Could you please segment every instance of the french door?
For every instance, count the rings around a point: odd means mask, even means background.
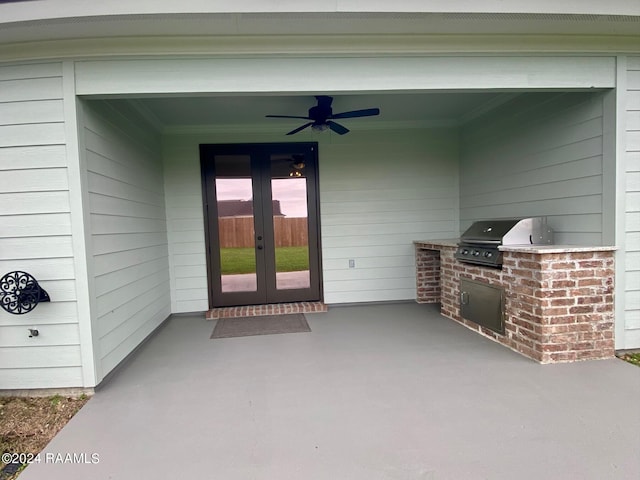
[[[321,300],[321,294],[317,183],[317,143],[286,143],[276,144],[200,145],[206,230],[209,301],[211,307]]]

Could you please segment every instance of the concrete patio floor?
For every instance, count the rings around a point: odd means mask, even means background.
[[[313,332],[212,340],[208,339],[216,323],[199,316],[174,316],[89,402],[44,451],[50,454],[99,454],[98,464],[68,464],[42,463],[26,468],[20,480],[89,479],[294,479],[298,480],[331,479],[469,480],[478,479],[640,479],[640,369],[617,359],[560,365],[539,365],[440,316],[435,306],[408,303],[394,305],[334,307],[327,313],[306,315]]]

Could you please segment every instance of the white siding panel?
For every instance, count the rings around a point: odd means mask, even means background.
[[[95,293],[97,297],[101,296],[118,288],[123,285],[132,278],[143,278],[152,275],[160,274],[166,270],[166,255],[147,262],[137,263],[128,267],[95,277]]]
[[[197,276],[194,275],[187,278],[181,278],[176,275],[175,286],[176,290],[187,290],[200,289],[204,282],[205,285],[207,280],[206,275],[206,270],[205,275]]]
[[[196,288],[193,286],[187,289],[175,289],[175,297],[177,302],[184,301],[200,301],[207,298],[207,288]],[[194,283],[197,283],[197,279],[194,278]],[[206,285],[206,283],[203,284]]]
[[[62,76],[58,77],[8,80],[0,82],[0,102],[22,102],[46,100],[52,99],[57,100],[62,99]]]
[[[166,258],[167,254],[167,247],[161,245],[120,252],[112,252],[107,254],[97,255],[94,256],[94,261],[95,275],[98,276],[126,268],[132,265],[143,263],[160,258]]]
[[[77,324],[77,307],[75,301],[63,302],[57,300],[47,304],[40,304],[27,315],[12,315],[2,310],[0,313],[0,323],[6,325],[10,323],[15,326],[27,327],[57,324]]]
[[[134,282],[124,284],[116,289],[97,297],[96,302],[96,311],[99,318],[113,310],[114,305],[124,305],[133,300],[139,300],[141,294],[149,291],[153,291],[157,290],[159,286],[168,281],[169,277],[168,272],[166,270],[159,273],[153,272],[148,276],[140,278],[136,278]]]
[[[69,195],[68,191],[57,191],[55,192],[32,192],[10,193],[0,193],[0,215],[13,215],[28,214],[51,213],[69,213],[70,208],[69,203]]]
[[[122,302],[112,310],[106,312],[100,317],[98,333],[102,342],[107,335],[114,330],[130,322],[127,328],[136,328],[140,326],[139,322],[131,321],[140,311],[151,308],[155,305],[164,307],[168,306],[169,301],[164,290],[168,283],[165,276],[159,280],[157,284],[153,285],[155,288],[148,289],[137,297],[131,298],[127,302]],[[112,345],[111,349],[116,347]]]
[[[626,215],[626,225],[627,231],[640,231],[640,211],[635,212],[628,212]]]
[[[96,235],[103,234],[109,234],[122,233],[122,234],[151,232],[160,233],[166,230],[166,223],[164,219],[151,219],[92,214],[91,228],[91,232]]]
[[[194,277],[202,279],[202,278],[206,277],[206,266],[202,265],[197,265],[193,266],[176,266],[174,269],[175,279],[188,279]]]
[[[173,244],[173,250],[174,254],[178,255],[185,254],[198,254],[205,255],[205,247],[202,243],[198,242],[177,242]]]
[[[21,270],[31,273],[49,293],[52,302],[40,304],[27,315],[12,315],[0,311],[0,388],[83,387],[81,364],[71,230],[64,116],[62,105],[62,67],[60,63],[24,65],[0,66],[0,274],[10,271]],[[29,339],[27,327],[37,325],[42,335]]]
[[[459,229],[458,200],[457,138],[455,130],[443,128],[428,130],[352,132],[347,136],[313,136],[302,140],[319,141],[320,200],[325,302],[330,303],[346,303],[385,300],[406,300],[415,298],[415,274],[413,241],[419,239],[456,237]],[[197,145],[203,143],[279,142],[283,139],[278,135],[194,135],[172,135],[165,139],[165,185],[169,234],[173,312],[189,312],[208,308],[200,168]],[[348,259],[355,259],[356,269],[348,269]]]
[[[0,125],[49,123],[52,122],[60,122],[64,121],[63,105],[61,100],[45,100],[43,101],[0,103]]]
[[[378,259],[374,258],[360,258],[356,265],[356,269],[351,271],[353,275],[356,270],[360,271],[375,268],[385,269],[383,268],[411,267],[415,267],[415,256],[413,250],[403,255],[382,257]],[[332,274],[332,270],[341,270],[348,267],[348,257],[340,257],[336,258],[323,258],[323,270],[325,277]]]
[[[627,130],[627,147],[629,151],[640,151],[640,131],[633,131]]]
[[[97,214],[108,214],[118,216],[123,216],[150,219],[164,219],[164,206],[143,203],[133,202],[127,199],[112,197],[94,193],[90,193],[89,200],[92,213]]]
[[[8,260],[0,260],[0,271],[4,272],[20,270],[22,269],[32,274],[38,281],[47,280],[59,280],[57,279],[71,280],[75,278],[75,275],[72,258],[54,258],[22,259],[13,258]]]
[[[112,370],[120,361],[146,338],[167,318],[170,313],[169,303],[158,310],[154,312],[153,307],[159,308],[151,303],[146,310],[140,312],[137,319],[133,317],[132,318],[144,323],[134,331],[124,331],[121,335],[110,338],[106,338],[102,340],[101,348],[110,351],[103,357],[103,368],[108,371]],[[113,350],[109,350],[110,344],[116,345]],[[134,322],[129,322],[128,325],[134,324]]]
[[[55,236],[71,235],[71,222],[69,213],[51,213],[49,214],[21,215],[14,215],[5,217],[0,225],[0,238],[5,237]]]
[[[20,368],[6,369],[0,368],[0,385],[7,388],[26,389],[61,388],[83,386],[82,367],[58,367],[36,368]]]
[[[0,81],[32,79],[37,78],[45,78],[49,77],[58,78],[62,76],[62,65],[58,62],[54,62],[50,63],[46,63],[0,66]]]
[[[28,146],[29,145],[40,145],[61,144],[65,142],[64,123],[42,123],[44,124],[10,125],[0,126],[0,147]]]
[[[200,299],[193,301],[175,301],[175,310],[181,312],[186,313],[203,312],[209,309],[208,300],[206,299]]]
[[[485,218],[547,216],[550,226],[555,229],[557,243],[602,244],[603,225],[603,100],[601,94],[569,93],[540,93],[521,96],[464,126],[462,134],[460,177],[460,203],[461,230],[465,229],[472,221]]]
[[[79,346],[79,336],[77,324],[51,324],[39,327],[40,335],[36,337],[29,338],[27,329],[20,325],[5,326],[2,331],[2,337],[0,337],[0,348],[7,347],[50,346],[48,347],[61,346]]]
[[[640,110],[640,90],[634,85],[628,84],[627,98],[627,102],[628,110],[633,112],[639,110]]]
[[[66,150],[64,145],[48,145],[46,146],[35,146],[7,147],[0,149],[0,170],[14,170],[17,168],[23,169],[36,168],[43,168],[66,167]]]
[[[117,109],[109,102],[87,101],[83,103],[84,119],[83,141],[86,151],[87,181],[90,215],[91,249],[93,264],[95,307],[95,333],[98,339],[100,380],[120,362],[170,314],[169,269],[163,177],[159,138],[144,126],[145,122]]]
[[[625,112],[626,116],[625,120],[627,129],[632,131],[636,130],[640,130],[640,110],[634,111],[629,110]]]
[[[1,368],[13,369],[18,368],[45,368],[68,367],[80,367],[79,363],[80,355],[80,347],[75,344],[70,346],[42,347],[33,347],[35,346],[7,348],[0,350],[0,362]]]
[[[0,260],[23,259],[33,259],[59,257],[72,257],[73,253],[72,242],[70,236],[39,237],[0,238]]]
[[[13,170],[4,171],[0,177],[0,190],[7,193],[32,192],[53,191],[68,190],[68,181],[66,168],[52,168],[48,169],[35,169]]]
[[[627,94],[626,153],[625,157],[626,169],[626,216],[625,271],[625,338],[623,344],[626,349],[640,348],[640,233],[640,179],[640,57],[628,57],[627,62]]]
[[[132,233],[127,235],[117,234],[113,234],[95,235],[93,240],[94,252],[95,255],[107,254],[157,246],[166,245],[166,240],[154,233]]]
[[[155,205],[162,204],[163,200],[162,194],[154,191],[149,191],[141,190],[139,186],[127,183],[97,174],[90,172],[88,174],[88,184],[90,191],[99,194],[109,196],[116,196],[119,198],[141,203],[147,203],[151,200]]]
[[[75,280],[44,280],[39,283],[48,292],[51,298],[55,298],[56,301],[65,302],[76,300],[75,284]],[[41,308],[47,308],[47,304],[42,304]]]

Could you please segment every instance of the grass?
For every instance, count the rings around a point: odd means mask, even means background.
[[[13,454],[29,454],[34,456],[41,452],[48,443],[66,424],[89,399],[84,395],[77,398],[55,395],[50,397],[0,397],[0,454],[8,453]],[[11,464],[11,470],[18,469],[15,473],[2,472],[5,465],[0,459],[0,480],[15,480],[25,467],[17,464]]]
[[[640,367],[640,352],[636,353],[629,353],[620,355],[620,358],[632,364]]]
[[[253,273],[256,271],[255,252],[254,248],[222,248],[220,251],[221,259],[222,275]],[[275,257],[277,272],[287,272],[309,270],[308,247],[304,246],[302,247],[284,247],[276,248]]]

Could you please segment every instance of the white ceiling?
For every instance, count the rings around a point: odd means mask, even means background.
[[[285,129],[302,124],[305,120],[273,119],[264,118],[266,114],[306,116],[309,108],[316,104],[316,100],[312,95],[264,96],[216,96],[143,98],[114,100],[118,102],[132,102],[133,106],[141,111],[161,129],[170,130],[174,128],[191,127],[231,128],[241,126]],[[452,125],[457,124],[478,112],[487,110],[509,99],[514,95],[499,92],[413,93],[334,95],[333,113],[376,107],[381,111],[380,116],[340,120],[348,128],[386,126],[390,124],[441,125]]]

